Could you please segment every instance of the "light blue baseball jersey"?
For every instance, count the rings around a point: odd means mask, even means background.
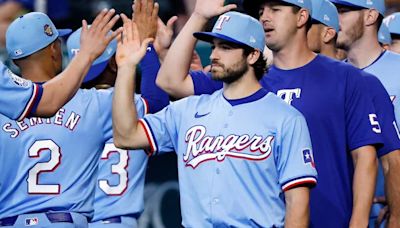
[[[143,197],[145,174],[148,158],[147,154],[142,150],[125,150],[116,148],[111,138],[106,144],[102,153],[98,168],[98,173],[94,205],[95,212],[92,221],[95,222],[106,219],[111,217],[128,215],[137,219],[144,210],[144,202]],[[141,119],[146,112],[147,107],[141,105],[137,105],[138,115]]]
[[[0,89],[1,93],[0,100],[0,113],[12,119],[21,120],[26,117],[32,112],[34,112],[40,100],[43,91],[42,86],[31,82],[20,77],[14,74],[8,69],[0,61]]]
[[[2,174],[0,178],[0,218],[9,217],[25,213],[47,211],[70,211],[84,214],[90,218],[93,213],[93,204],[98,162],[105,144],[112,136],[111,109],[113,90],[93,90],[79,90],[72,100],[70,101],[51,118],[46,119],[38,118],[25,119],[19,123],[0,115],[1,132],[0,137],[0,158]],[[138,95],[135,103],[141,108],[144,102]]]
[[[314,185],[316,181],[316,172],[314,164],[309,132],[304,118],[298,111],[284,103],[281,99],[261,88],[259,91],[248,97],[236,100],[226,100],[221,89],[211,95],[193,96],[175,102],[156,114],[145,116],[140,122],[145,130],[154,153],[176,151],[178,160],[179,179],[183,226],[188,227],[217,227],[221,226],[242,227],[254,226],[263,227],[280,227],[284,225],[285,211],[284,191],[302,184],[309,184]]]

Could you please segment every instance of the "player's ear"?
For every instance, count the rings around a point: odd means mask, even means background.
[[[297,27],[299,28],[305,26],[306,26],[307,23],[310,17],[309,11],[303,8],[301,8],[297,15],[298,15],[297,23]]]
[[[365,10],[364,18],[365,24],[367,26],[368,26],[372,25],[376,23],[379,17],[379,12],[377,10],[373,9],[369,9]]]
[[[60,52],[59,48],[60,49],[61,48],[59,43],[57,43],[61,41],[57,40],[53,42],[49,45],[52,57],[55,58]]]
[[[247,57],[247,62],[249,65],[253,65],[259,58],[261,54],[262,53],[258,50],[254,49]]]
[[[337,33],[336,33],[335,29],[331,28],[333,27],[324,26],[323,30],[322,31],[322,39],[324,43],[328,43],[332,41],[336,36]]]

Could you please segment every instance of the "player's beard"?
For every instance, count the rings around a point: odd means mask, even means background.
[[[353,26],[349,26],[349,29],[346,31],[340,31],[338,36],[337,43],[337,48],[339,48],[343,49],[347,51],[350,49],[351,45],[357,41],[363,36],[364,32],[363,21],[363,17],[360,15],[357,21],[353,23]]]
[[[218,70],[211,67],[211,72],[213,81],[214,80],[221,81],[225,83],[232,83],[238,80],[243,77],[243,75],[247,72],[249,68],[248,66],[245,58],[242,58],[242,59],[228,68],[225,67],[225,65],[216,61],[212,61],[213,64],[217,64],[218,66]],[[218,71],[219,69],[223,69],[223,71]]]

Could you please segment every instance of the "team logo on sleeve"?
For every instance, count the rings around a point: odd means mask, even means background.
[[[221,163],[227,156],[232,158],[259,161],[268,158],[271,153],[274,136],[271,135],[266,137],[256,135],[252,136],[246,135],[236,135],[232,134],[227,136],[206,136],[206,128],[203,126],[194,126],[188,130],[185,136],[185,140],[187,144],[187,148],[185,153],[183,159],[187,166],[191,166],[194,170],[201,162],[215,160]]]
[[[303,160],[305,164],[311,164],[311,166],[315,168],[315,165],[312,152],[310,149],[304,149],[303,152]]]
[[[28,86],[29,88],[29,81],[26,80],[16,75],[9,70],[7,71],[10,77],[16,85],[27,88]]]

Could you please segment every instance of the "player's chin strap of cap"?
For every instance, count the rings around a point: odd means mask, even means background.
[[[48,212],[46,213],[45,214],[47,218],[48,218],[51,223],[62,223],[60,222],[69,223],[73,223],[73,221],[72,217],[70,213],[60,212]],[[0,226],[14,226],[15,223],[18,218],[18,216],[11,216],[13,217],[3,218],[5,219],[0,219]]]

